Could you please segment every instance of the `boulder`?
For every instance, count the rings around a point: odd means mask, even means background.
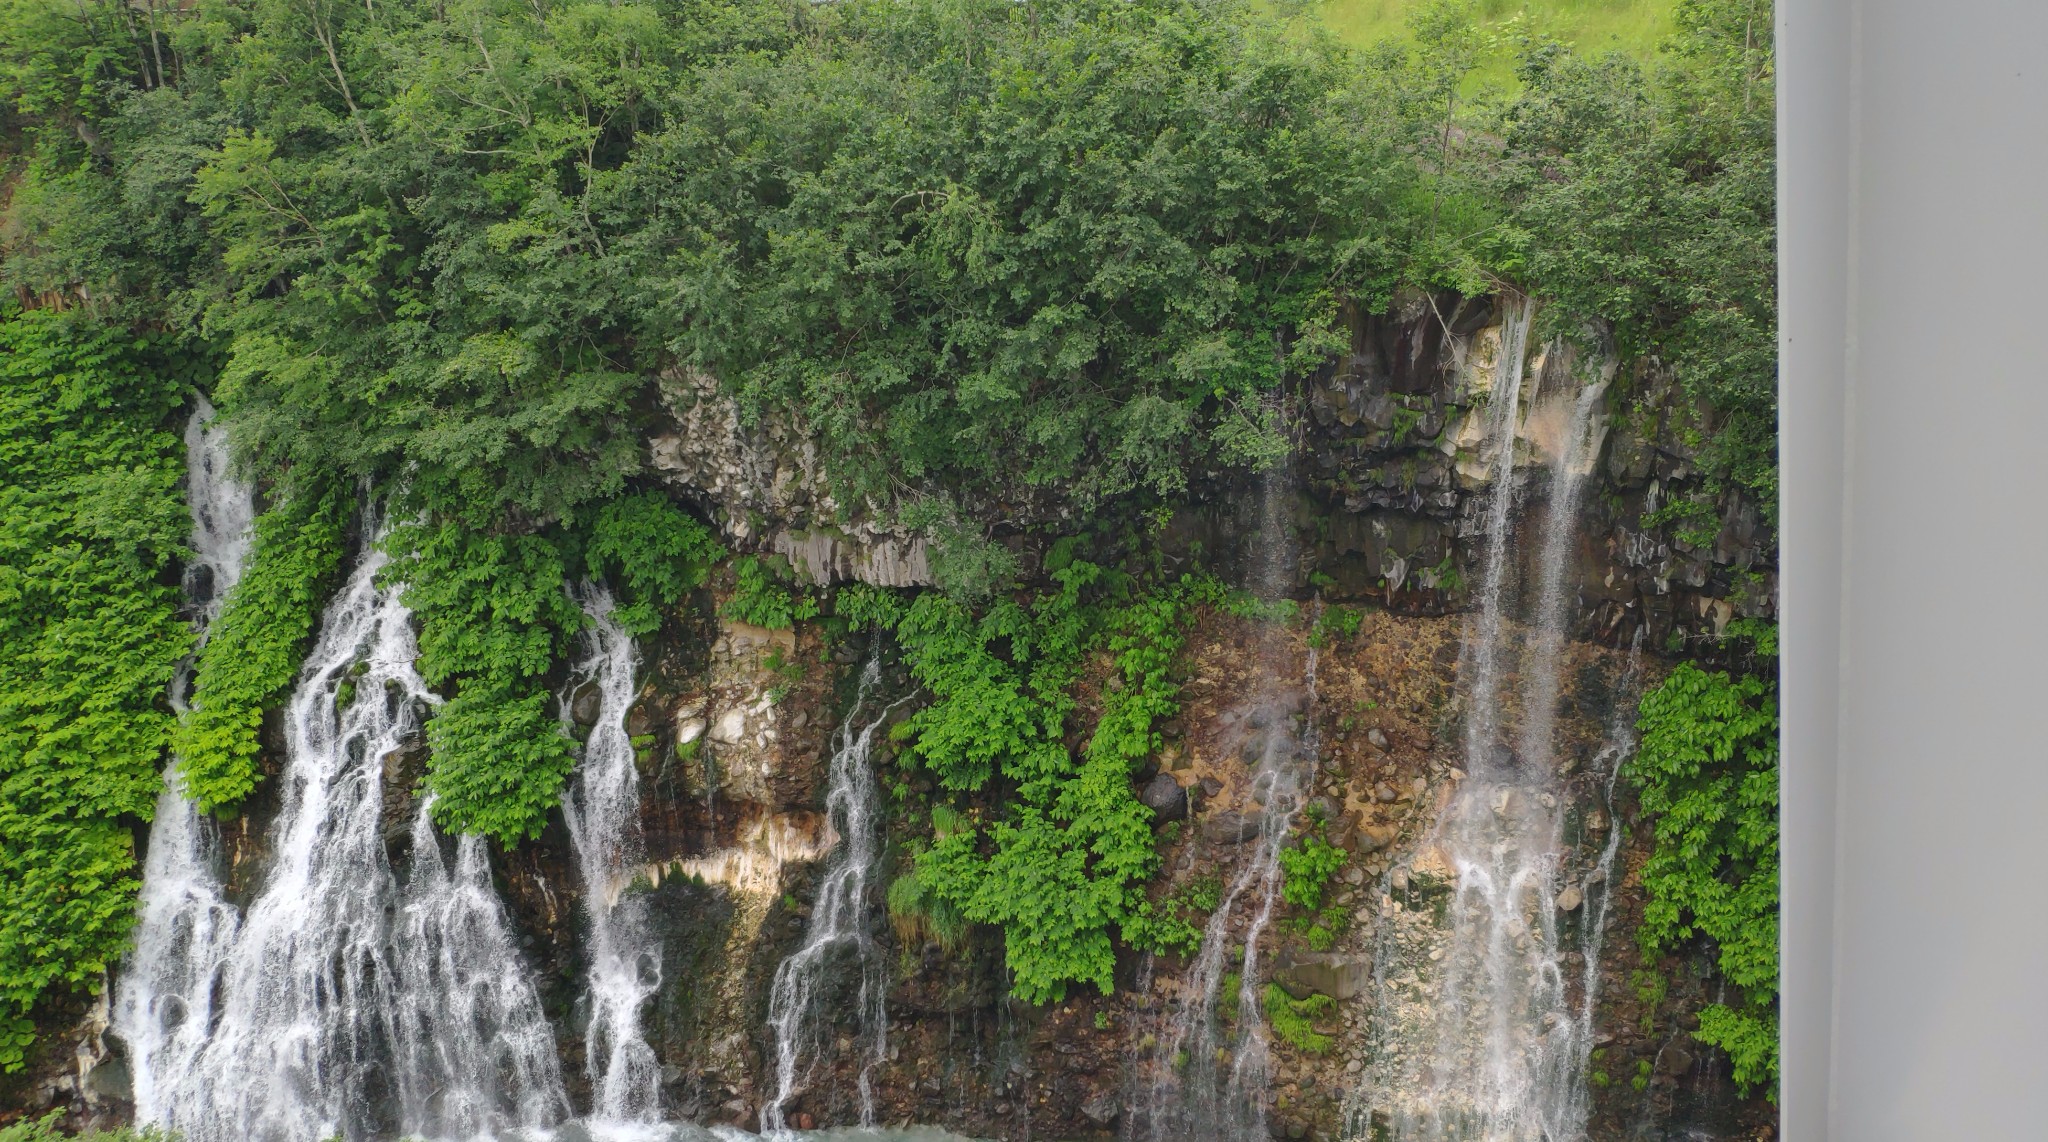
[[[133,1100],[133,1083],[127,1063],[118,1055],[110,1055],[91,1069],[86,1080],[86,1085],[92,1093],[101,1097],[125,1102]]]
[[[1282,955],[1275,965],[1275,980],[1297,1000],[1311,993],[1320,993],[1342,1002],[1367,991],[1371,987],[1373,967],[1371,957],[1341,953],[1294,953]]]
[[[1202,822],[1202,832],[1204,839],[1213,844],[1229,845],[1242,843],[1256,838],[1261,832],[1259,819],[1231,811],[1223,811],[1211,815]]]
[[[1556,899],[1556,905],[1559,910],[1570,913],[1580,907],[1583,902],[1583,892],[1577,885],[1567,887],[1559,893]]]
[[[1247,767],[1255,767],[1262,763],[1270,753],[1285,749],[1286,744],[1278,731],[1250,732],[1239,745],[1239,758]]]
[[[1393,825],[1382,825],[1378,826],[1362,826],[1355,831],[1355,852],[1359,855],[1366,855],[1386,847],[1398,836],[1398,827]]]
[[[601,711],[602,695],[600,687],[594,682],[589,682],[578,688],[571,699],[571,717],[574,722],[583,726],[593,726],[597,721]]]
[[[1178,820],[1184,817],[1187,811],[1187,795],[1177,781],[1168,773],[1159,773],[1144,785],[1139,795],[1140,801],[1153,810],[1158,821],[1162,823]]]
[[[1103,1090],[1094,1094],[1082,1104],[1081,1113],[1090,1120],[1100,1125],[1106,1126],[1117,1118],[1120,1109],[1116,1092],[1109,1090]]]

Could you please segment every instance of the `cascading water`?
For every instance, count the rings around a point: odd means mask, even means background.
[[[1587,1110],[1585,1082],[1605,894],[1581,916],[1579,945],[1568,947],[1560,917],[1576,908],[1583,888],[1561,885],[1565,855],[1556,719],[1563,664],[1567,583],[1580,497],[1599,443],[1593,427],[1604,383],[1588,384],[1575,395],[1562,447],[1557,450],[1539,547],[1535,598],[1527,628],[1509,621],[1516,446],[1530,307],[1520,300],[1507,309],[1489,407],[1492,483],[1484,512],[1485,546],[1479,610],[1461,667],[1466,687],[1463,750],[1466,775],[1425,843],[1445,866],[1450,896],[1441,928],[1398,918],[1384,926],[1376,979],[1377,1058],[1366,1088],[1352,1099],[1351,1129],[1362,1134],[1375,1125],[1398,1139],[1573,1142],[1583,1137]],[[1626,748],[1625,718],[1619,718],[1601,755],[1614,766]],[[1598,864],[1600,884],[1617,847],[1618,833],[1610,832]],[[1573,1003],[1570,951],[1583,963]]]
[[[864,725],[858,719],[881,675],[878,661],[870,660],[860,678],[853,708],[838,729],[828,773],[827,820],[838,841],[819,887],[804,945],[779,965],[771,989],[768,1025],[775,1042],[776,1094],[761,1110],[762,1130],[770,1135],[785,1132],[784,1106],[806,1082],[809,1067],[815,1065],[823,1024],[820,1002],[834,962],[851,956],[860,975],[856,1006],[862,1064],[857,1077],[862,1128],[873,1127],[875,1114],[871,1075],[886,1053],[886,977],[871,925],[869,886],[879,852],[879,801],[870,761],[873,739],[893,707],[886,707]]]
[[[636,651],[631,636],[613,616],[613,599],[600,587],[586,587],[578,598],[589,621],[587,655],[571,673],[577,684],[595,686],[600,702],[573,785],[564,795],[564,812],[585,890],[585,909],[590,926],[589,1026],[586,1035],[586,1068],[593,1087],[592,1119],[598,1124],[654,1122],[660,1117],[660,1065],[641,1028],[642,1007],[660,986],[660,944],[651,936],[645,896],[625,891],[642,862],[641,802],[635,752],[627,727],[627,712],[636,696]]]
[[[1270,1060],[1260,974],[1260,942],[1270,924],[1282,878],[1279,855],[1314,783],[1318,752],[1314,712],[1316,650],[1308,648],[1301,688],[1285,683],[1287,642],[1270,629],[1260,640],[1255,697],[1238,718],[1248,731],[1249,797],[1257,809],[1244,826],[1254,834],[1250,858],[1242,862],[1205,925],[1198,955],[1178,984],[1176,1005],[1160,1033],[1151,1081],[1140,1095],[1139,1130],[1154,1141],[1265,1139]],[[1293,490],[1289,465],[1269,470],[1263,482],[1254,584],[1267,599],[1284,599],[1293,583],[1297,551],[1287,521]],[[1228,969],[1235,969],[1236,995],[1224,997]],[[1226,1044],[1225,1020],[1235,1023]]]
[[[161,1119],[159,1084],[178,1085],[204,1047],[212,1021],[216,969],[238,932],[239,916],[223,896],[216,829],[181,792],[175,759],[165,772],[145,861],[136,944],[117,985],[112,1015],[113,1032],[128,1045],[138,1117],[147,1122]],[[188,503],[193,522],[190,559],[185,572],[185,589],[202,645],[227,593],[239,578],[248,549],[255,506],[250,488],[230,476],[226,430],[213,424],[214,408],[201,396],[186,429]],[[173,708],[183,714],[190,681],[189,661],[175,675],[169,696]]]
[[[387,857],[382,821],[384,764],[416,731],[422,709],[435,701],[413,669],[414,639],[399,587],[376,582],[385,560],[373,540],[331,606],[285,712],[287,748],[281,811],[270,832],[272,860],[262,888],[233,939],[216,950],[212,1031],[188,1065],[137,1078],[154,1093],[145,1121],[173,1128],[189,1141],[311,1142],[335,1135],[456,1137],[551,1124],[566,1113],[552,1036],[491,884],[483,842],[473,836],[457,839],[450,863],[423,798],[411,827],[410,877],[402,884]]]

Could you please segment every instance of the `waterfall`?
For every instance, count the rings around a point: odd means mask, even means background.
[[[1246,831],[1256,830],[1249,859],[1242,862],[1204,928],[1199,953],[1178,985],[1178,1001],[1163,1027],[1139,1117],[1152,1140],[1265,1139],[1270,1060],[1260,972],[1260,942],[1271,922],[1283,874],[1278,858],[1313,785],[1319,752],[1314,713],[1316,650],[1308,648],[1300,689],[1282,682],[1290,653],[1285,637],[1272,628],[1262,635],[1255,669],[1258,682],[1249,707],[1233,712],[1246,729],[1251,768],[1247,794],[1258,809]],[[1293,585],[1297,552],[1287,520],[1294,492],[1290,466],[1282,463],[1264,477],[1254,579],[1259,595],[1283,601]],[[1223,996],[1228,967],[1236,969],[1236,994]]]
[[[601,1124],[654,1123],[660,1116],[660,1065],[641,1028],[641,1010],[660,985],[660,946],[651,935],[645,895],[625,891],[643,861],[639,781],[634,747],[627,728],[627,712],[636,697],[636,651],[630,634],[615,621],[612,598],[601,587],[589,586],[578,597],[588,619],[586,657],[573,667],[571,694],[583,685],[595,686],[600,701],[574,782],[563,796],[564,813],[578,862],[590,932],[589,1026],[586,1033],[585,1066],[593,1087],[592,1119]]]
[[[271,865],[237,933],[214,951],[212,1032],[187,1066],[137,1082],[153,1091],[144,1121],[176,1129],[189,1141],[312,1142],[317,1139],[398,1134],[456,1137],[552,1123],[566,1112],[552,1038],[492,887],[483,842],[471,836],[454,841],[452,863],[430,822],[430,799],[423,798],[411,823],[409,877],[401,882],[386,854],[382,785],[386,763],[416,735],[423,709],[436,702],[413,669],[414,637],[398,586],[377,583],[385,558],[372,539],[327,613],[285,712],[287,748],[280,812],[270,831]]]
[[[144,865],[136,944],[119,978],[112,1013],[113,1032],[128,1046],[138,1118],[147,1121],[161,1120],[160,1085],[180,1086],[204,1046],[212,1021],[216,968],[237,934],[238,916],[222,895],[216,828],[179,789],[175,758],[165,772]],[[207,399],[201,395],[185,430],[188,505],[192,519],[191,557],[184,574],[185,591],[201,644],[240,574],[249,546],[255,504],[250,488],[230,476],[227,436]],[[192,677],[189,659],[175,674],[169,695],[173,709],[183,714]]]
[[[771,987],[768,1025],[775,1042],[776,1095],[760,1109],[764,1135],[785,1133],[784,1105],[803,1086],[816,1059],[823,1028],[822,993],[833,958],[851,954],[861,973],[856,1007],[862,1063],[857,1079],[863,1128],[874,1126],[875,1111],[871,1075],[886,1053],[886,972],[871,926],[868,890],[879,852],[880,807],[870,760],[873,739],[893,707],[886,707],[864,725],[858,719],[880,677],[879,661],[871,659],[861,674],[853,707],[837,730],[828,772],[827,822],[840,843],[831,853],[815,900],[804,945],[779,965]]]
[[[1511,563],[1510,530],[1514,504],[1517,427],[1531,310],[1527,298],[1510,298],[1506,303],[1494,380],[1489,393],[1487,438],[1496,448],[1490,464],[1491,490],[1485,507],[1482,546],[1484,557],[1476,633],[1460,672],[1470,679],[1465,725],[1465,758],[1491,757],[1491,745],[1499,723],[1500,657],[1504,648],[1504,595]]]
[[[1583,1138],[1587,1113],[1585,1084],[1607,871],[1618,848],[1619,826],[1612,826],[1586,886],[1563,884],[1569,863],[1561,804],[1567,794],[1557,742],[1568,588],[1580,499],[1599,444],[1593,427],[1605,383],[1590,383],[1575,394],[1562,445],[1552,457],[1549,502],[1538,540],[1534,599],[1526,625],[1512,621],[1509,598],[1517,432],[1530,306],[1520,299],[1507,308],[1489,410],[1492,482],[1483,511],[1484,572],[1463,661],[1465,776],[1425,844],[1450,883],[1442,925],[1396,909],[1384,924],[1376,972],[1377,1058],[1366,1089],[1352,1099],[1352,1130],[1362,1132],[1361,1113],[1399,1139],[1570,1142]],[[1600,754],[1611,778],[1629,744],[1625,702]],[[1571,943],[1564,916],[1579,907],[1595,878],[1603,888],[1580,916],[1578,940]],[[1580,960],[1574,1003],[1572,958]]]

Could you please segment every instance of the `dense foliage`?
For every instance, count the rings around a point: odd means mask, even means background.
[[[801,590],[793,590],[777,577],[766,560],[745,555],[733,561],[734,588],[722,612],[729,618],[772,629],[789,630],[796,622],[816,617],[817,601]]]
[[[1027,603],[1002,598],[978,616],[944,594],[926,593],[901,614],[895,628],[914,676],[934,699],[909,722],[917,755],[944,791],[981,802],[934,816],[935,836],[916,862],[914,891],[944,903],[968,920],[1001,927],[1014,993],[1038,1003],[1060,998],[1074,982],[1110,990],[1116,937],[1143,946],[1155,945],[1186,921],[1155,917],[1142,889],[1158,863],[1150,811],[1133,794],[1131,774],[1160,744],[1155,724],[1176,712],[1178,684],[1171,673],[1194,580],[1152,591],[1139,591],[1127,575],[1056,552],[1048,567],[1056,587]],[[1077,758],[1065,739],[1078,704],[1073,691],[1091,654],[1109,655],[1097,720]],[[999,811],[971,795],[1000,790]]]
[[[1494,258],[1530,283],[1553,307],[1549,321],[1568,333],[1577,322],[1607,324],[1625,358],[1654,354],[1670,367],[1689,395],[1711,410],[1707,422],[1686,426],[1703,439],[1709,476],[1745,489],[1774,513],[1776,500],[1776,345],[1774,63],[1770,0],[1680,0],[1668,66],[1650,80],[1633,61],[1617,54],[1587,58],[1553,44],[1536,46],[1521,60],[1522,93],[1499,112],[1500,154],[1486,157],[1481,177],[1509,211]]]
[[[562,730],[546,680],[585,618],[568,589],[583,571],[608,578],[620,594],[615,615],[628,629],[645,635],[660,625],[660,611],[706,580],[709,563],[723,553],[705,526],[658,495],[640,493],[613,500],[591,516],[587,526],[521,534],[477,531],[459,519],[396,526],[384,542],[395,557],[384,573],[405,585],[404,603],[416,613],[420,628],[418,668],[424,681],[453,695],[435,711],[426,728],[430,752],[427,783],[437,821],[452,831],[481,833],[508,842],[538,835],[575,761],[574,741]]]
[[[184,791],[203,808],[233,807],[252,791],[258,779],[259,732],[265,711],[280,703],[297,676],[300,660],[312,637],[325,590],[340,564],[351,505],[348,496],[307,490],[291,494],[256,521],[249,567],[231,591],[197,659],[190,711],[173,734]]]
[[[63,1133],[59,1128],[65,1113],[61,1110],[50,1112],[37,1119],[23,1119],[7,1126],[0,1126],[0,1142],[176,1142],[176,1136],[160,1128],[122,1129],[107,1131],[90,1129],[74,1134]]]
[[[1334,1036],[1317,1030],[1315,1025],[1317,1021],[1334,1013],[1337,1001],[1329,995],[1312,992],[1297,1000],[1278,984],[1270,983],[1265,986],[1262,1005],[1275,1036],[1296,1049],[1314,1055],[1328,1054],[1335,1042]]]
[[[613,618],[634,635],[649,635],[659,628],[662,609],[673,605],[706,581],[710,566],[723,558],[726,552],[706,526],[657,494],[643,492],[625,496],[606,503],[593,517],[583,555],[590,575],[610,583],[617,598]]]
[[[0,318],[0,839],[0,1071],[17,1069],[33,1033],[24,1016],[50,987],[97,985],[133,923],[133,851],[129,821],[151,817],[173,720],[162,698],[177,663],[192,645],[192,632],[180,616],[176,568],[190,524],[178,486],[184,458],[177,411],[205,363],[177,338],[133,335],[74,313],[12,311]]]
[[[1775,686],[1753,676],[1739,678],[1684,664],[1643,697],[1640,707],[1641,745],[1626,769],[1653,821],[1656,845],[1640,876],[1649,899],[1637,937],[1648,959],[1699,935],[1712,943],[1721,975],[1740,992],[1737,1002],[1713,1004],[1701,1011],[1698,1038],[1727,1050],[1739,1085],[1775,1087],[1778,1074],[1778,723]]]

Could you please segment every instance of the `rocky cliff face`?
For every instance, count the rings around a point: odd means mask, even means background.
[[[1294,394],[1296,593],[1366,605],[1357,636],[1324,649],[1313,717],[1325,747],[1316,792],[1352,858],[1337,890],[1348,924],[1324,951],[1285,935],[1274,950],[1275,976],[1291,993],[1332,995],[1326,1051],[1276,1044],[1273,1131],[1286,1138],[1340,1136],[1347,1095],[1371,1062],[1372,994],[1373,951],[1437,905],[1445,871],[1431,864],[1430,825],[1458,781],[1455,687],[1462,617],[1477,578],[1478,505],[1490,474],[1476,453],[1502,327],[1491,299],[1413,296],[1386,314],[1354,314],[1351,351]],[[801,941],[820,858],[834,841],[822,817],[824,757],[866,648],[719,620],[713,589],[644,643],[643,694],[628,719],[643,776],[646,869],[663,956],[647,1034],[662,1062],[664,1104],[680,1117],[752,1127],[773,1077],[764,1019],[774,966]],[[1584,382],[1605,385],[1593,472],[1568,580],[1574,660],[1563,701],[1568,720],[1605,725],[1624,653],[1639,642],[1649,674],[1662,654],[1705,647],[1737,616],[1769,616],[1775,596],[1774,539],[1755,507],[1730,490],[1710,496],[1697,468],[1698,413],[1654,361],[1617,365],[1597,332],[1532,347],[1518,431],[1520,500],[1540,503],[1573,396]],[[889,1051],[874,1077],[880,1121],[933,1123],[985,1138],[1082,1137],[1124,1132],[1137,1070],[1183,965],[1141,956],[1120,965],[1117,991],[1039,1009],[1005,1000],[1000,948],[985,934],[955,948],[886,924],[877,900],[875,918],[889,966]],[[1578,885],[1611,901],[1599,1006],[1592,1138],[1768,1138],[1769,1107],[1735,1095],[1722,1061],[1689,1038],[1689,1012],[1714,997],[1705,964],[1657,964],[1674,986],[1647,998],[1630,983],[1642,966],[1628,934],[1643,904],[1636,876],[1648,844],[1625,789],[1612,794],[1586,749],[1568,783],[1573,843],[1584,847],[1616,815],[1629,829],[1609,882]],[[833,501],[806,441],[789,425],[747,426],[706,377],[663,378],[664,427],[649,439],[650,469],[717,523],[739,549],[780,553],[810,581],[921,585],[932,579],[926,541]],[[1205,613],[1186,646],[1185,708],[1144,782],[1171,781],[1161,894],[1227,873],[1242,858],[1250,800],[1238,698],[1250,689],[1247,620]],[[559,820],[538,842],[496,856],[496,871],[557,1031],[573,1100],[587,1106],[579,993],[586,971],[574,860]],[[70,1034],[48,1036],[41,1065],[0,1095],[6,1105],[74,1104],[89,1118],[120,1120],[126,1083],[119,1054],[87,1010]],[[1252,480],[1216,472],[1201,479],[1157,539],[1166,560],[1198,560],[1240,580],[1259,505]],[[786,1113],[793,1125],[848,1123],[857,1116],[850,1023]],[[226,832],[236,890],[246,893],[263,870],[262,827],[273,810],[260,796]],[[386,760],[391,845],[401,847],[423,756],[411,749]],[[1032,564],[1043,521],[1014,508],[981,520]],[[885,884],[906,858],[890,836],[879,879]],[[596,710],[578,694],[569,715],[587,725]]]
[[[1305,594],[1314,580],[1328,599],[1374,600],[1402,614],[1443,614],[1465,609],[1475,572],[1478,503],[1491,475],[1478,454],[1502,328],[1498,299],[1408,293],[1387,313],[1350,313],[1351,350],[1293,393],[1291,431],[1302,492],[1294,521],[1305,546],[1297,587]],[[1578,636],[1623,645],[1640,629],[1653,650],[1707,649],[1735,617],[1772,617],[1776,595],[1776,538],[1757,506],[1735,488],[1714,488],[1700,470],[1701,442],[1712,430],[1711,411],[1689,401],[1670,373],[1654,360],[1616,362],[1603,329],[1588,328],[1532,346],[1519,426],[1523,500],[1542,500],[1541,462],[1560,452],[1573,395],[1583,382],[1603,384],[1606,396],[1596,419],[1595,492],[1585,497],[1574,587]],[[649,440],[649,465],[675,493],[704,509],[739,548],[782,554],[811,581],[906,586],[931,583],[928,541],[894,526],[867,507],[834,501],[810,445],[791,424],[744,425],[735,405],[701,374],[678,374],[662,379],[666,426]],[[1256,482],[1239,473],[1202,473],[1159,541],[1172,557],[1197,555],[1231,577],[1255,528]],[[978,524],[1010,544],[1030,564],[1057,517],[1022,494],[1003,504],[963,505]]]
[[[1320,795],[1355,857],[1340,896],[1354,920],[1336,948],[1313,953],[1295,939],[1279,948],[1276,974],[1291,990],[1329,993],[1339,1001],[1327,1055],[1280,1047],[1274,1128],[1286,1137],[1337,1136],[1344,1097],[1366,1065],[1374,1013],[1363,981],[1375,943],[1443,888],[1425,834],[1460,775],[1451,738],[1460,623],[1478,573],[1479,507],[1491,473],[1477,454],[1503,329],[1495,299],[1408,295],[1388,314],[1352,314],[1352,350],[1295,393],[1297,592],[1374,606],[1355,642],[1327,649],[1318,717],[1326,747]],[[1773,615],[1775,542],[1757,507],[1732,489],[1713,490],[1698,469],[1698,442],[1711,426],[1656,361],[1616,362],[1600,329],[1531,346],[1518,432],[1518,515],[1527,518],[1546,496],[1545,467],[1561,453],[1573,398],[1586,383],[1604,387],[1567,589],[1577,657],[1563,703],[1584,727],[1608,724],[1623,651],[1640,645],[1652,675],[1661,656],[1708,653],[1732,619]],[[985,1137],[1080,1136],[1123,1130],[1133,1066],[1181,965],[1131,961],[1116,993],[1038,1010],[1001,1001],[1000,950],[981,941],[957,950],[892,931],[891,1052],[878,1078],[883,1120],[933,1122]],[[1641,963],[1629,934],[1643,904],[1637,875],[1648,840],[1625,789],[1610,790],[1587,745],[1569,785],[1576,844],[1588,846],[1618,814],[1627,837],[1608,882],[1578,885],[1572,903],[1602,892],[1611,909],[1600,977],[1593,1138],[1767,1137],[1769,1106],[1736,1096],[1722,1061],[1690,1039],[1691,1011],[1714,997],[1708,964],[1654,964],[1671,983],[1662,995],[1637,991]],[[812,582],[928,583],[924,543],[843,511],[823,488],[810,457],[782,427],[743,430],[729,405],[700,377],[665,388],[676,430],[653,441],[654,462],[677,491],[710,509],[736,543],[782,554]],[[1247,796],[1231,702],[1248,689],[1242,622],[1211,614],[1189,642],[1186,708],[1159,766],[1184,793],[1190,816],[1166,846],[1167,890],[1228,869],[1240,853]],[[1218,472],[1201,479],[1157,539],[1167,560],[1197,559],[1242,582],[1258,511],[1256,482]],[[790,1107],[792,1122],[848,1122],[853,1104],[852,1052],[841,1050],[845,1070],[830,1070]],[[796,865],[759,933],[763,946],[800,940],[808,866]],[[978,520],[1032,565],[1046,520],[1013,504]],[[790,799],[749,811],[766,815],[815,811],[823,794],[797,780]],[[743,1122],[747,1088],[728,1062],[726,1113]],[[738,1018],[725,1035],[759,1053],[760,1022]],[[758,1016],[765,972],[755,972],[749,1002]],[[790,759],[795,771],[815,773],[815,760]]]

